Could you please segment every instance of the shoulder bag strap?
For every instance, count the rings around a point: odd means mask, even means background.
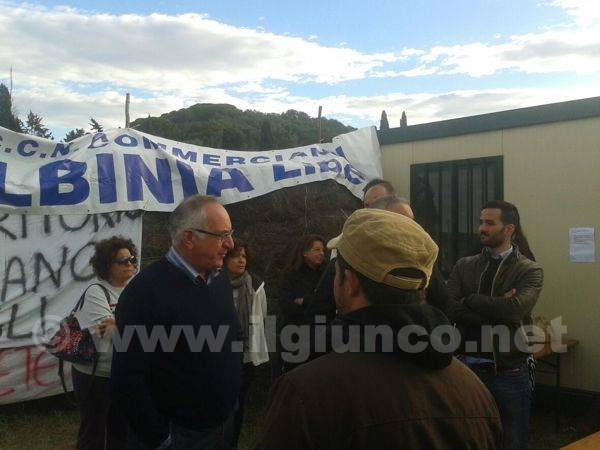
[[[96,371],[99,357],[97,353],[95,359],[93,363],[92,371],[91,375],[93,379],[89,389],[89,391],[87,395],[89,396],[94,384]],[[96,283],[103,291],[105,295],[107,302],[110,308],[110,294],[107,288],[101,284],[97,283]]]
[[[107,302],[110,307],[110,295],[106,287],[99,283],[93,283],[88,286],[82,294],[80,298],[75,306],[71,312],[75,312],[82,309],[84,304],[85,299],[85,295],[90,287],[91,287],[95,285],[99,286],[103,291],[105,295]]]

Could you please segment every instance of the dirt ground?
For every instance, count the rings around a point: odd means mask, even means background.
[[[61,396],[13,405],[0,406],[0,449],[7,450],[69,450],[74,448],[78,424],[78,411],[65,396]],[[583,432],[588,407],[567,404],[563,409],[559,434],[554,432],[554,412],[546,406],[534,406],[531,423],[532,429],[530,450],[557,449],[584,436]],[[257,369],[256,377],[251,389],[244,428],[242,432],[240,449],[249,449],[259,434],[268,396],[269,384],[269,369],[266,365]]]

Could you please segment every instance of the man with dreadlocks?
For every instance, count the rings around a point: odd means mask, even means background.
[[[528,440],[530,406],[533,386],[531,350],[527,344],[523,326],[532,324],[531,314],[542,288],[543,278],[542,269],[535,261],[521,227],[518,209],[510,203],[502,201],[492,201],[485,204],[481,212],[479,231],[480,240],[484,248],[480,254],[460,259],[455,266],[448,281],[448,316],[461,332],[462,344],[460,359],[476,373],[493,395],[499,408],[504,433],[504,449],[516,450],[526,448]]]

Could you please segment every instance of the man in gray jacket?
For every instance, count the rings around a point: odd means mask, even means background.
[[[531,314],[542,288],[543,274],[541,267],[536,263],[521,228],[518,209],[508,202],[491,201],[482,208],[479,232],[481,242],[484,248],[481,254],[460,259],[455,266],[448,281],[448,291],[449,295],[447,313],[450,321],[455,323],[461,333],[463,345],[461,356],[462,361],[474,371],[486,385],[494,397],[500,410],[504,435],[504,449],[521,449],[527,446],[529,430],[529,417],[532,392],[531,353],[523,326],[532,324]]]

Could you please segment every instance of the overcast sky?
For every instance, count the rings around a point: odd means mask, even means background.
[[[164,113],[201,102],[228,103],[241,108],[277,113],[296,108],[315,117],[319,105],[323,105],[324,115],[357,127],[378,124],[382,108],[386,110],[391,127],[398,126],[403,109],[412,124],[600,95],[600,0],[436,1],[257,1],[73,1],[17,2],[0,0],[0,82],[9,83],[9,69],[13,67],[14,102],[21,118],[31,109],[42,116],[59,140],[69,128],[87,127],[91,116],[107,127],[123,126],[125,92],[132,92],[131,119]]]

